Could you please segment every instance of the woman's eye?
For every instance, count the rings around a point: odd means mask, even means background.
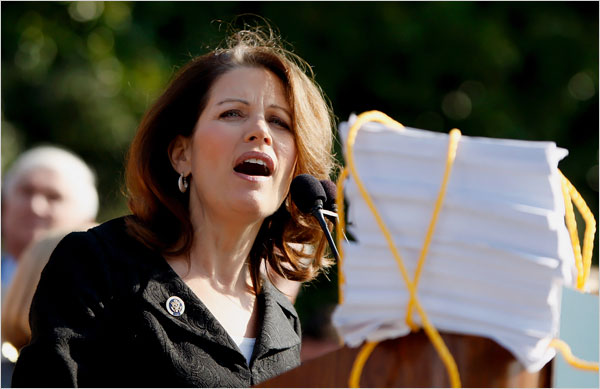
[[[228,110],[224,112],[218,117],[223,118],[234,118],[241,117],[243,116],[241,111],[237,110]]]
[[[276,125],[289,130],[290,128],[290,126],[282,119],[276,116],[272,117],[271,116],[270,122],[274,123]]]

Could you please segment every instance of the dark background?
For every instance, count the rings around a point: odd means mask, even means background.
[[[350,113],[378,109],[407,126],[446,132],[457,126],[465,135],[532,140],[550,140],[571,152],[559,167],[578,189],[598,219],[598,2],[181,2],[1,2],[2,171],[25,149],[40,143],[53,143],[72,149],[92,165],[98,176],[101,199],[99,223],[127,212],[122,190],[124,155],[144,111],[160,93],[176,69],[196,55],[202,54],[226,37],[226,25],[217,21],[232,22],[237,14],[252,13],[267,18],[296,52],[313,66],[317,80],[332,103],[338,121],[346,121]],[[306,318],[316,301],[336,302],[335,268],[328,281],[324,277],[305,289],[297,306]],[[599,263],[595,249],[594,263]]]

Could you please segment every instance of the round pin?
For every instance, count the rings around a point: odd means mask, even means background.
[[[167,300],[166,304],[166,308],[169,313],[173,316],[180,316],[184,313],[185,307],[185,305],[182,299],[176,296],[172,296]]]

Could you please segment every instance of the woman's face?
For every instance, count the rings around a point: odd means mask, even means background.
[[[239,221],[260,221],[276,211],[288,193],[296,159],[296,148],[292,125],[291,109],[286,97],[284,86],[280,79],[267,69],[259,67],[239,67],[220,76],[212,86],[206,106],[196,123],[188,150],[191,163],[190,208],[193,218],[198,212],[234,218]]]

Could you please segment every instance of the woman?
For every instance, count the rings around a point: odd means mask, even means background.
[[[43,274],[31,308],[32,342],[24,348],[15,368],[14,386],[89,386],[238,387],[254,385],[300,364],[300,323],[291,302],[270,283],[272,276],[305,282],[330,263],[323,257],[325,241],[316,222],[300,214],[290,201],[288,191],[292,177],[306,172],[326,179],[332,166],[332,116],[318,86],[303,72],[304,62],[279,46],[274,38],[260,32],[240,31],[231,37],[226,46],[193,60],[181,70],[145,116],[129,150],[126,175],[131,216],[110,221],[85,233],[71,234],[59,244]]]

